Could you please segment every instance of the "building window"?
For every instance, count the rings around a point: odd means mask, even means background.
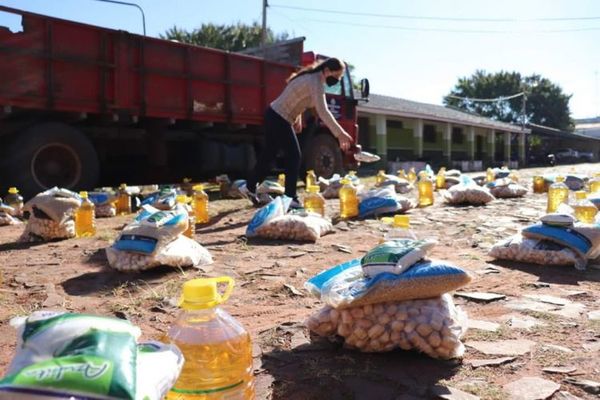
[[[453,128],[452,131],[452,143],[455,144],[459,145],[463,144],[465,139],[464,136],[463,132],[461,128]]]
[[[436,143],[436,133],[435,126],[433,125],[424,125],[423,130],[423,138],[424,142],[429,143]]]
[[[387,128],[390,129],[402,130],[403,128],[403,123],[402,121],[392,120],[387,120]]]

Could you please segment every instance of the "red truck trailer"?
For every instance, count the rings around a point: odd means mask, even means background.
[[[135,184],[178,181],[185,176],[198,179],[225,172],[241,177],[252,168],[263,139],[263,114],[268,104],[281,92],[290,73],[303,64],[314,62],[320,57],[313,53],[302,53],[297,62],[282,63],[255,56],[178,43],[60,19],[0,6],[0,13],[21,19],[21,29],[0,26],[0,189],[17,185],[27,196],[54,185],[75,189],[91,188],[98,185],[115,185],[123,181]],[[351,79],[348,70],[339,86],[328,89],[327,102],[341,125],[353,136],[354,145],[344,154],[331,133],[310,112],[305,115],[303,132],[300,136],[303,147],[305,166],[324,176],[356,166],[353,155],[359,151],[356,105]],[[368,96],[368,83],[365,79],[362,97]]]

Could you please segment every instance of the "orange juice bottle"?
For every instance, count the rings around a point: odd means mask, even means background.
[[[305,210],[309,212],[313,212],[319,214],[323,216],[325,215],[325,199],[320,195],[319,190],[319,186],[315,185],[311,185],[313,186],[308,187],[308,191],[307,195],[304,200],[304,206]]]
[[[193,209],[197,223],[209,223],[208,207],[209,197],[203,189],[203,185],[195,185],[194,188],[193,198],[192,205]]]
[[[183,296],[180,301],[181,314],[167,332],[167,340],[179,347],[185,359],[182,371],[177,381],[166,396],[166,400],[211,400],[232,399],[249,400],[255,398],[253,370],[252,347],[250,335],[239,322],[219,306],[229,298],[234,286],[234,280],[229,277],[191,279],[183,284]],[[221,296],[218,289],[219,283],[228,285]]]
[[[340,204],[340,216],[342,219],[346,219],[355,217],[359,215],[359,211],[358,207],[359,203],[356,188],[351,184],[350,180],[346,179],[342,179],[341,182],[343,186],[341,187],[339,192]]]
[[[433,188],[433,183],[425,172],[421,172],[419,177],[420,177],[419,181],[417,185],[418,191],[418,197],[419,207],[425,207],[433,205],[434,201]]]
[[[131,198],[127,190],[127,186],[124,182],[119,186],[117,199],[116,204],[116,211],[117,215],[125,215],[131,213]]]
[[[89,200],[87,191],[80,192],[80,197],[82,198],[82,202],[80,206],[77,210],[75,214],[75,231],[77,237],[88,237],[96,235],[95,216],[95,207],[93,203]]]
[[[561,203],[568,204],[569,189],[564,182],[565,178],[562,176],[557,176],[554,183],[550,186],[548,192],[547,209],[547,213],[552,213],[556,211]]]

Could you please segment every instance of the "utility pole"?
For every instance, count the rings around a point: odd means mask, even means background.
[[[268,4],[267,0],[263,0],[262,3],[262,21],[261,42],[261,46],[263,50],[263,57],[266,56],[266,51],[267,29],[267,10]]]

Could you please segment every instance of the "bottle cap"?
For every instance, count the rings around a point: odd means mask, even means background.
[[[308,170],[307,173],[308,174],[314,174],[315,173],[314,170],[310,169],[312,170]]]
[[[576,199],[578,200],[582,200],[587,198],[587,193],[584,191],[576,191],[575,194]]]
[[[348,175],[352,176],[356,176],[357,172],[357,171],[352,170],[350,171],[349,171]]]
[[[409,228],[410,226],[410,217],[409,215],[405,215],[397,214],[398,215],[394,215],[393,223],[394,227],[403,228]]]
[[[127,188],[127,187],[126,183],[121,183],[119,187],[119,189],[123,189],[123,190]]]
[[[180,194],[176,196],[176,199],[177,203],[184,204],[186,204],[188,201],[188,199],[186,195],[184,194]]]
[[[380,170],[379,169],[378,174],[385,174],[385,170]]]
[[[84,199],[87,199],[88,197],[88,192],[86,191],[83,191],[79,192],[80,197]]]
[[[341,179],[340,183],[344,185],[346,185],[350,184],[350,180],[346,178],[342,178],[344,179]]]
[[[564,176],[558,175],[560,176],[556,176],[555,181],[556,182],[564,182],[565,180]]]
[[[184,179],[183,177],[183,183],[189,183],[191,182],[191,178],[189,178],[185,177]]]
[[[19,192],[17,188],[15,187],[11,187],[8,189],[8,193],[11,194],[18,194]]]
[[[180,301],[179,306],[186,310],[195,310],[211,308],[226,301],[229,297],[233,289],[235,282],[231,277],[225,276],[216,278],[199,278],[190,280],[184,283],[183,288],[183,292]],[[227,286],[223,294],[218,293],[218,283],[225,283]]]
[[[193,190],[196,191],[201,191],[205,188],[204,187],[202,184],[198,184],[198,185],[193,186]]]

